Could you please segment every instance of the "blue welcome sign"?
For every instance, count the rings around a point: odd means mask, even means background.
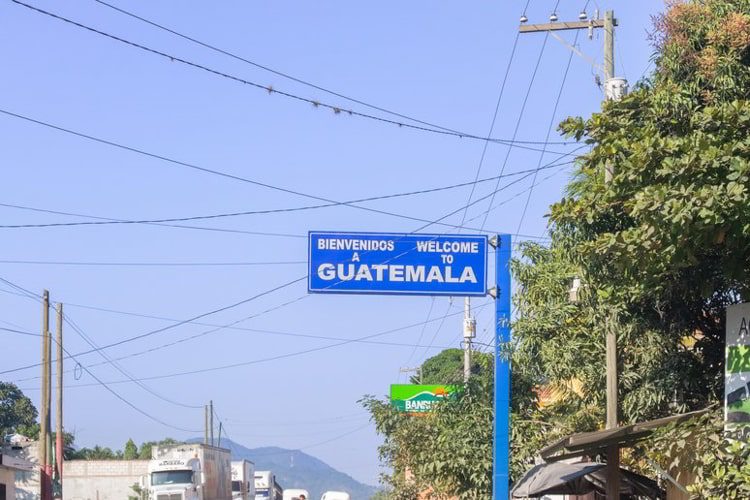
[[[361,233],[309,232],[309,264],[308,291],[315,293],[389,294],[471,296],[486,296],[488,240],[486,236],[385,233]]]

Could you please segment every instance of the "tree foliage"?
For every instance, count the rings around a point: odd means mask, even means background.
[[[526,245],[514,268],[520,291],[516,296],[518,318],[514,332],[518,341],[515,365],[540,388],[557,393],[553,403],[529,409],[528,418],[543,421],[530,432],[553,439],[567,428],[574,431],[592,430],[603,425],[604,363],[604,335],[611,328],[618,337],[620,422],[633,422],[704,407],[721,398],[723,391],[723,361],[726,306],[749,297],[750,273],[750,6],[749,0],[698,0],[671,3],[655,23],[656,72],[622,100],[604,104],[602,111],[587,118],[570,118],[562,124],[563,132],[593,146],[581,159],[564,199],[550,207],[550,246]],[[581,299],[576,305],[567,302],[567,290],[576,276],[582,280]],[[613,182],[604,182],[605,165],[614,169]],[[527,464],[533,454],[529,448]]]
[[[370,411],[378,432],[384,436],[384,443],[379,449],[381,460],[391,468],[392,473],[384,476],[383,480],[389,487],[385,494],[392,500],[413,500],[419,492],[430,491],[433,498],[445,498],[456,495],[463,499],[485,499],[491,493],[492,404],[491,356],[474,353],[477,375],[473,376],[457,397],[446,400],[433,407],[433,412],[424,416],[412,416],[396,411],[388,401],[370,397],[363,398],[363,405]],[[463,371],[463,357],[450,350],[437,355],[424,363],[425,383],[460,383]]]
[[[123,459],[130,460],[137,459],[139,455],[138,453],[138,449],[136,445],[132,439],[128,439],[124,447],[123,452]]]
[[[686,488],[698,497],[712,500],[729,499],[744,499],[750,497],[750,445],[745,439],[739,440],[727,439],[724,428],[723,413],[719,411],[714,411],[679,424],[675,424],[658,432],[644,447],[649,449],[645,453],[658,462],[661,468],[668,471],[685,471],[694,475],[696,480]]]
[[[38,413],[32,402],[15,384],[0,382],[0,436],[17,432],[24,434],[28,433],[35,424]]]

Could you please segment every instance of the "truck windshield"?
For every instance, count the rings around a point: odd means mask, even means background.
[[[241,484],[242,486],[242,482],[238,481],[232,481],[232,491],[234,492],[238,492],[242,491]]]
[[[258,500],[265,499],[269,498],[269,489],[265,488],[260,488],[262,489],[256,489],[256,497],[254,497]]]
[[[174,471],[163,471],[153,472],[151,476],[151,485],[157,485],[182,484],[187,484],[192,483],[193,477],[193,470],[176,470]]]

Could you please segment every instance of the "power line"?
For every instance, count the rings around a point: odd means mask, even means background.
[[[187,222],[199,220],[208,220],[253,215],[262,215],[303,211],[324,208],[381,200],[432,193],[459,188],[486,182],[497,180],[497,176],[489,178],[439,187],[420,190],[376,196],[347,201],[305,206],[248,211],[243,211],[194,216],[169,218],[130,220],[105,218],[105,220],[74,222],[66,222],[27,224],[8,224],[0,225],[0,228],[10,229],[19,228],[34,228],[57,227],[99,225],[132,224],[159,224],[177,222]],[[538,172],[540,170],[550,169],[570,164],[570,162],[554,163],[545,166],[539,165],[533,169],[527,169],[503,175],[503,178]],[[378,211],[380,213],[422,222],[426,222],[429,220],[391,212]],[[0,202],[0,206],[11,208],[29,208]],[[450,224],[439,224],[445,226],[456,227]]]
[[[95,341],[88,335],[65,313],[61,313],[62,320],[67,324],[91,347],[97,350],[98,354],[102,356],[105,360],[104,364],[109,364],[126,377],[140,387],[159,399],[171,404],[187,408],[201,408],[201,406],[195,406],[186,404],[172,400],[156,392],[143,383],[137,380],[114,360],[113,360],[97,346]],[[34,300],[41,304],[42,300],[35,296],[29,291],[18,285],[13,285],[18,289],[22,290],[27,293],[29,298]]]
[[[266,232],[251,231],[235,229],[202,226],[178,224],[154,223],[142,223],[148,225],[186,229],[228,233],[242,234],[256,236],[284,237],[289,238],[307,238],[307,235],[290,234],[286,233]],[[128,220],[115,218],[96,216],[92,215],[53,210],[28,206],[0,203],[0,206],[10,208],[35,212],[86,218],[98,220],[103,220],[121,222],[128,222]]]
[[[281,360],[321,351],[378,337],[421,326],[421,322],[379,332],[318,347],[301,350],[284,354],[276,355],[258,359],[216,366],[166,374],[142,377],[137,379],[141,381],[158,380],[183,376],[217,371]],[[127,379],[107,382],[111,384],[131,383]],[[490,304],[488,303],[476,307],[475,309],[480,310]],[[452,316],[463,314],[463,310],[447,315]],[[69,387],[84,387],[88,384],[77,384]],[[430,321],[436,321],[439,319],[436,318]]]
[[[513,137],[517,136],[523,118],[527,103],[533,87],[536,77],[547,43],[549,37],[549,33],[547,33],[539,53],[530,81],[525,94],[514,130]],[[485,214],[483,221],[480,227],[483,228],[486,226],[487,218],[489,214],[489,209],[492,205],[494,201],[494,194],[490,199],[488,210]],[[500,172],[500,176],[503,174],[510,156],[510,148],[506,153]]]
[[[175,165],[213,175],[277,191],[323,202],[332,206],[341,205],[369,212],[422,222],[427,222],[427,220],[406,215],[386,211],[354,204],[353,202],[343,202],[279,186],[201,166],[143,150],[112,141],[96,137],[2,109],[0,109],[0,113],[50,128],[82,138],[170,163]],[[586,146],[580,146],[569,153],[561,153],[557,160],[565,156],[575,156],[574,152]],[[498,177],[495,188],[499,187],[500,180]],[[194,220],[194,218],[181,218],[180,220]],[[479,231],[484,231],[484,229],[466,228]],[[121,223],[139,223],[137,221]],[[448,226],[453,226],[449,224],[442,224]],[[314,208],[321,208],[319,205]],[[142,223],[149,223],[149,220]]]
[[[15,3],[36,12],[110,39],[161,57],[173,62],[178,62],[187,66],[204,71],[210,74],[259,89],[272,94],[277,94],[294,100],[311,104],[316,108],[320,107],[329,109],[338,115],[342,113],[405,128],[449,136],[493,142],[511,147],[536,151],[538,148],[524,145],[514,139],[510,141],[503,139],[486,138],[468,134],[407,123],[398,121],[337,106],[276,89],[268,85],[264,85],[185,59],[120,37],[89,26],[65,17],[22,2],[18,0],[11,0]]]
[[[341,341],[349,339],[339,337],[304,333],[273,330],[235,326],[229,326],[196,321],[191,321],[190,324],[201,326],[214,327],[219,327],[224,329],[245,332],[313,339],[318,340]],[[65,302],[65,307],[75,307],[103,312],[171,322],[178,322],[182,320],[167,317],[133,312],[80,304]],[[411,347],[420,348],[429,347],[426,345],[421,345],[418,340],[417,344],[408,343],[365,340],[359,341],[358,339],[357,343],[400,347]],[[14,331],[17,333],[40,336],[39,334],[21,331]],[[39,377],[32,377],[25,379],[17,379],[20,381],[31,380]],[[432,346],[436,348],[448,348],[448,346]],[[0,290],[1,292],[11,293],[4,290]]]
[[[63,314],[63,320],[91,347],[96,350],[99,355],[103,357],[105,361],[99,364],[109,364],[126,377],[144,390],[162,401],[185,408],[196,409],[203,408],[199,405],[191,405],[176,401],[166,397],[158,393],[142,382],[136,379],[115,360],[112,359],[102,350],[97,345],[67,314]]]
[[[504,74],[494,112],[488,134],[488,136],[491,136],[493,132],[499,112],[500,106],[510,71],[517,47],[520,36],[520,32],[517,31],[513,44],[510,56]],[[479,179],[481,171],[486,155],[488,143],[485,143],[482,150],[475,177],[475,181]],[[473,184],[468,198],[467,203],[470,202],[475,192],[476,184]],[[463,225],[467,216],[468,208],[463,213],[460,225]]]
[[[255,296],[232,305],[200,315],[194,318],[184,320],[174,324],[136,336],[127,338],[101,347],[100,349],[105,349],[119,345],[159,333],[183,324],[189,323],[197,319],[229,309],[250,301],[254,299],[307,278],[307,275],[287,283],[269,291],[263,292]],[[246,318],[241,319],[227,325],[222,325],[214,329],[195,335],[189,338],[194,338],[212,333],[219,330],[257,316],[278,309],[307,297],[307,294],[270,309]],[[14,372],[39,366],[39,363],[0,372],[2,374]],[[36,297],[28,291],[0,277],[0,280],[26,293],[27,295],[36,299]],[[185,341],[184,339],[144,351],[151,352]],[[448,217],[460,211],[464,207],[459,208],[443,216],[440,220]],[[471,203],[474,204],[482,201],[494,193],[494,192]],[[84,355],[96,351],[96,349],[79,353],[77,355]],[[504,189],[524,178],[518,180],[505,185],[502,189]],[[427,226],[423,226],[412,232],[418,231]],[[442,317],[442,322],[448,316],[446,311],[446,316]],[[430,345],[434,342],[436,334]]]
[[[179,322],[163,327],[107,344],[98,348],[77,353],[77,356],[81,356],[120,345],[137,340],[158,334],[190,322],[240,306],[279,290],[287,287],[306,279],[308,276],[303,276],[259,293],[249,298],[244,299],[238,302],[209,311]],[[27,366],[1,371],[0,374],[10,373],[40,366],[39,362]],[[0,276],[0,281],[4,282],[15,288],[20,287],[5,279]]]
[[[555,102],[551,116],[549,125],[546,134],[548,139],[554,127],[555,119],[569,72],[574,54],[570,52],[566,67],[564,72],[563,77]],[[520,219],[517,227],[516,234],[520,232],[523,223],[529,206],[538,173],[537,171],[532,178],[531,188],[528,193]],[[575,46],[578,40],[580,34],[580,30],[576,30],[573,45]],[[539,158],[538,165],[540,167],[546,153],[542,152]]]
[[[275,288],[239,302],[207,313],[202,314],[184,321],[139,335],[121,340],[102,347],[101,349],[105,349],[119,345],[156,334],[197,319],[229,309],[248,302],[272,292],[308,278],[306,275],[302,277]],[[531,173],[517,180],[509,183],[502,187],[497,189],[491,193],[472,202],[469,205],[477,204],[490,196],[494,196],[498,191],[503,190],[531,175]],[[461,211],[465,207],[461,207],[444,215],[435,221],[431,221],[413,231],[415,233],[429,226]],[[0,372],[2,374],[19,371],[25,369],[39,366],[39,363]],[[295,302],[306,296],[303,296],[271,309],[273,310]],[[0,279],[16,288],[23,289],[0,277]],[[85,355],[96,350],[80,353],[77,355]],[[234,322],[230,325],[236,324],[245,319]],[[207,334],[217,330],[208,331],[203,333]],[[314,349],[308,352],[312,352],[319,349]]]
[[[30,332],[14,329],[4,327],[0,327],[0,331],[3,331],[18,334],[28,336],[39,337],[43,336],[41,334]]]
[[[118,12],[201,46],[210,50],[214,51],[289,80],[315,89],[360,105],[426,126],[454,133],[465,138],[472,134],[466,133],[425,121],[379,106],[331,90],[302,79],[258,63],[216,46],[187,35],[126,10],[101,0],[94,1]],[[498,142],[507,143],[511,141],[495,139],[491,139],[492,129],[486,138],[481,138],[487,142]],[[515,144],[540,144],[540,141],[512,141]],[[556,144],[568,144],[565,142],[559,142]],[[515,43],[513,52],[515,52]]]
[[[193,433],[200,431],[179,427],[171,424],[145,411],[121,395],[100,379],[85,366],[80,363],[64,346],[60,346],[60,347],[68,359],[72,359],[89,375],[100,385],[122,402],[151,420],[156,422],[164,426],[180,431]],[[28,291],[19,286],[0,278],[3,281],[15,288],[28,292]],[[38,297],[34,297],[32,293],[31,297],[38,300]],[[55,338],[51,340],[57,342]]]

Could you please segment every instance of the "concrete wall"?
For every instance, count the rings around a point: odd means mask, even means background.
[[[40,497],[40,476],[38,466],[38,447],[37,442],[25,443],[21,448],[6,448],[2,451],[8,455],[22,459],[33,464],[33,470],[28,471],[22,470],[14,470],[14,478],[15,496],[9,498],[16,500],[38,500]]]
[[[0,465],[0,485],[4,485],[5,491],[6,499],[11,500],[15,500],[15,470],[4,466]]]
[[[139,482],[141,477],[147,474],[148,460],[103,460],[99,461],[75,460],[65,462],[63,474],[63,500],[125,500],[130,496],[136,496],[130,486]]]

